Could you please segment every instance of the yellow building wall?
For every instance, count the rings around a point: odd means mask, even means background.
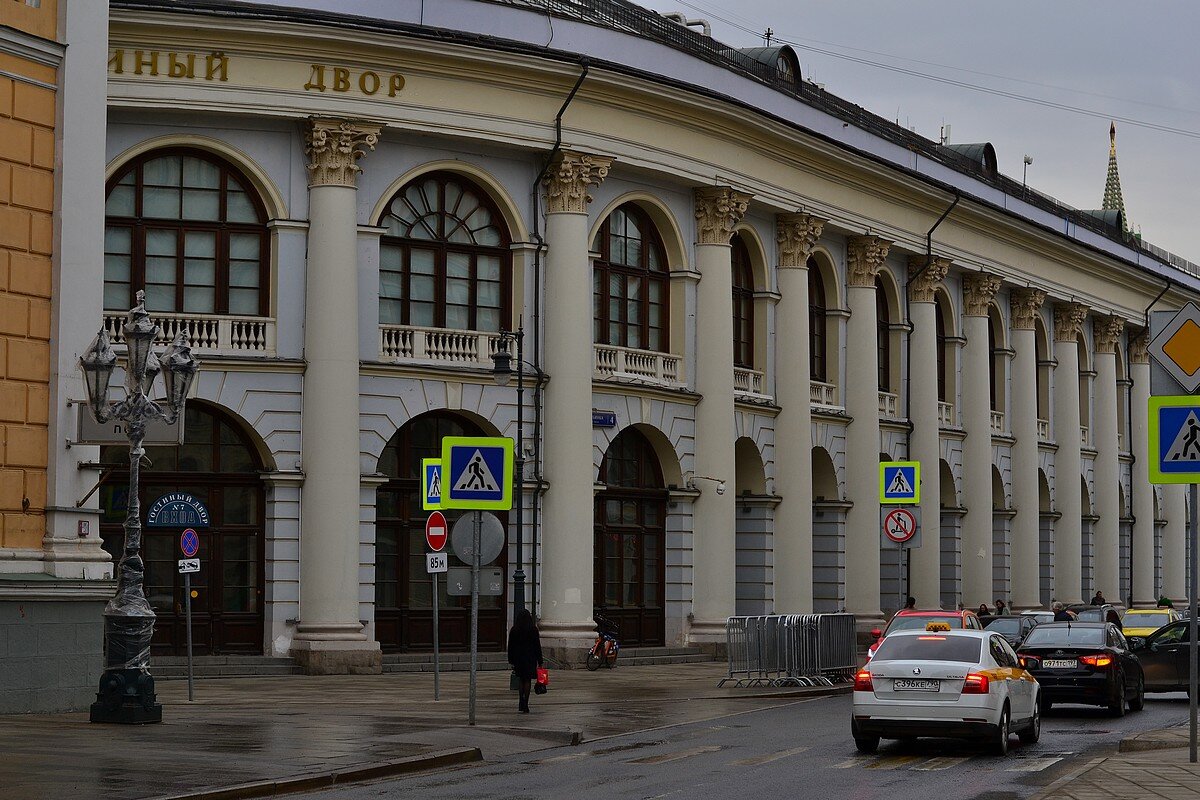
[[[56,92],[0,73],[0,548],[40,548],[44,536],[48,445],[49,383],[52,276],[52,225],[55,202],[54,177]],[[0,23],[46,39],[55,39],[57,25],[56,0],[42,0],[36,7],[23,0],[0,0]],[[0,71],[55,86],[56,77],[54,68],[0,53]]]

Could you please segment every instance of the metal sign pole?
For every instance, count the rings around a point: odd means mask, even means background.
[[[194,701],[193,668],[193,646],[191,600],[190,573],[184,573],[185,587],[186,646],[187,657],[188,695],[189,702]]]
[[[477,667],[479,591],[480,553],[480,537],[482,521],[482,511],[474,511],[471,583],[470,661],[469,696],[469,725],[474,726],[476,718]]]
[[[898,599],[897,612],[904,608],[904,567],[903,567],[905,547],[903,542],[897,542],[898,558]]]
[[[1197,763],[1198,674],[1198,647],[1200,643],[1197,639],[1197,611],[1198,577],[1197,572],[1198,552],[1198,530],[1200,530],[1200,502],[1197,483],[1190,486],[1189,563],[1190,572],[1189,583],[1189,676],[1190,762]]]
[[[433,601],[433,644],[434,666],[434,695],[435,701],[440,700],[440,668],[439,645],[439,595],[437,574],[435,571],[432,575]]]

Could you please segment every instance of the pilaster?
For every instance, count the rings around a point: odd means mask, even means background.
[[[1038,448],[1037,415],[1038,403],[1036,337],[1036,324],[1046,297],[1045,292],[1027,288],[1014,288],[1009,293],[1010,316],[1012,321],[1011,341],[1014,352],[1011,383],[1012,391],[1011,429],[1014,439],[1012,450],[1012,477],[1014,516],[1012,521],[1011,588],[1010,604],[1019,609],[1040,607],[1040,497],[1039,476],[1040,456]]]
[[[1083,596],[1081,567],[1082,551],[1082,498],[1079,486],[1081,478],[1081,449],[1079,397],[1079,366],[1077,340],[1088,311],[1087,306],[1077,303],[1056,303],[1054,307],[1054,352],[1057,362],[1054,372],[1053,405],[1055,437],[1057,446],[1055,457],[1055,507],[1061,514],[1055,525],[1055,572],[1053,597],[1065,603],[1082,602]]]
[[[1155,577],[1154,519],[1155,515],[1154,488],[1148,481],[1148,403],[1151,394],[1147,331],[1143,330],[1130,336],[1129,343],[1130,378],[1132,382],[1130,408],[1130,448],[1134,456],[1131,472],[1132,499],[1131,506],[1134,517],[1132,541],[1133,604],[1140,607],[1156,606]]]
[[[1095,587],[1084,587],[1086,591],[1102,590],[1107,597],[1118,597],[1120,587],[1120,488],[1116,361],[1117,344],[1124,330],[1124,320],[1111,317],[1093,317],[1093,336],[1096,376],[1093,390],[1095,417],[1092,422],[1093,442],[1097,452],[1095,460],[1096,510],[1099,518],[1094,527],[1093,556]],[[1130,598],[1121,598],[1122,603]]]

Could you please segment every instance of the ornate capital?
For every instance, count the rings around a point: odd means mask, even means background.
[[[891,243],[879,237],[866,235],[850,237],[847,241],[848,246],[847,259],[848,285],[852,287],[867,287],[874,288],[876,275],[882,266],[890,248]]]
[[[1144,327],[1136,333],[1131,332],[1129,342],[1129,356],[1131,363],[1149,363],[1149,356],[1148,349],[1149,339],[1148,332]]]
[[[821,234],[826,220],[805,213],[777,214],[777,225],[778,265],[779,269],[798,268],[806,268],[808,258]]]
[[[1055,303],[1054,308],[1054,338],[1056,342],[1076,342],[1089,309],[1086,305],[1075,303]]]
[[[697,221],[698,233],[697,243],[704,245],[728,245],[735,226],[745,213],[752,195],[740,192],[725,186],[699,188],[695,189],[695,217]]]
[[[1119,339],[1125,328],[1125,321],[1116,316],[1107,316],[1093,318],[1093,335],[1095,350],[1099,353],[1115,353]]]
[[[588,192],[589,187],[598,185],[607,177],[613,158],[563,150],[557,155],[543,181],[547,191],[547,213],[585,213],[587,205],[593,199]]]
[[[355,187],[357,174],[363,170],[356,163],[366,152],[364,148],[373,150],[378,142],[381,126],[333,119],[310,118],[310,125],[305,134],[305,151],[308,158],[309,187],[329,185]]]
[[[963,280],[964,316],[987,316],[989,305],[1002,284],[1002,280],[997,276],[982,272],[966,275]]]
[[[1010,293],[1009,299],[1012,321],[1012,327],[1016,329],[1031,330],[1035,329],[1038,316],[1046,297],[1045,292],[1029,288],[1014,288]]]
[[[952,262],[951,259],[940,257],[929,257],[919,255],[908,257],[908,293],[910,302],[920,302],[931,303],[935,301],[935,293],[937,285],[944,279]]]

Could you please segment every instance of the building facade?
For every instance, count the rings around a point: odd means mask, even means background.
[[[377,671],[382,653],[424,651],[433,640],[417,468],[446,435],[516,435],[516,389],[492,379],[501,332],[523,328],[527,361],[524,523],[499,561],[511,574],[519,535],[544,642],[569,655],[590,644],[597,609],[619,621],[626,644],[720,646],[729,614],[850,610],[869,626],[910,593],[924,606],[1010,602],[1020,608],[1105,595],[1139,603],[1184,595],[1184,494],[1147,483],[1145,308],[1196,297],[1200,279],[1189,265],[1173,266],[1101,219],[1032,195],[996,172],[994,151],[939,147],[804,82],[787,48],[744,54],[636,6],[602,0],[579,4],[450,0],[436,4],[310,1],[287,9],[240,1],[183,8],[164,0],[114,0],[110,14],[102,181],[79,205],[105,225],[61,287],[55,332],[72,359],[101,325],[113,336],[139,288],[168,336],[185,330],[203,361],[180,445],[150,448],[144,500],[181,488],[205,500],[214,520],[202,534],[196,652],[292,655],[310,672]],[[879,460],[922,462],[922,544],[903,557],[880,545]],[[121,449],[64,447],[52,429],[50,459],[63,473],[101,475],[93,555],[118,548],[124,501]],[[177,530],[147,533],[148,595],[160,613],[156,652],[180,648],[182,589],[173,568]],[[466,647],[467,615],[458,598],[442,597],[442,646]],[[481,612],[481,642],[502,646],[512,588]],[[52,409],[82,395],[79,379],[64,368],[52,381]],[[66,477],[50,487],[51,505],[84,495]]]

